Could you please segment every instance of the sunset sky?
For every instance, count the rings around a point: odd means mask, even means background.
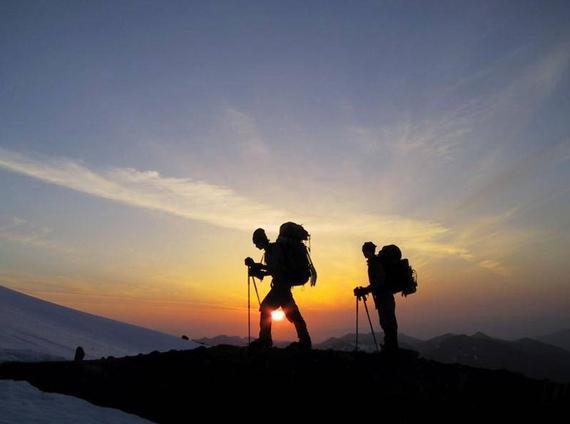
[[[398,297],[397,313],[402,333],[424,338],[442,334],[483,332],[505,338],[532,336],[570,327],[570,5],[566,1],[106,1],[0,1],[0,285],[85,311],[189,337],[247,334],[247,279],[243,258],[261,256],[250,241],[253,229],[264,226],[273,240],[282,221],[302,222],[312,235],[313,259],[320,275],[317,287],[296,288],[294,294],[315,341],[354,331],[354,287],[366,281],[366,265],[360,250],[363,241],[399,245],[419,274],[419,292],[405,299]],[[274,324],[274,339],[293,339],[293,326],[285,321]],[[269,281],[261,282],[261,292],[266,293]]]

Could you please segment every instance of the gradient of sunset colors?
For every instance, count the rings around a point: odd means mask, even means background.
[[[570,4],[566,1],[209,1],[60,1],[38,2],[2,1],[0,11],[0,284],[70,307],[189,337],[247,334],[247,280],[243,257],[261,255],[251,242],[251,232],[261,225],[273,240],[280,223],[290,220],[301,223],[312,233],[313,259],[320,274],[317,287],[295,288],[295,297],[316,341],[354,331],[354,287],[366,281],[366,267],[360,249],[363,241],[399,245],[419,273],[419,293],[396,302],[401,331],[416,337],[478,331],[509,338],[541,334],[570,326],[570,119]],[[293,339],[293,326],[285,320],[274,324],[275,339]],[[268,281],[260,283],[262,294],[267,291]]]

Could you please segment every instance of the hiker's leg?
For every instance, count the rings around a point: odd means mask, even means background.
[[[266,343],[270,345],[272,344],[272,337],[271,333],[272,319],[271,312],[279,307],[278,303],[279,303],[275,290],[271,289],[261,303],[260,308],[260,325],[259,340]]]
[[[271,320],[271,309],[262,306],[261,310],[260,319],[260,323],[259,340],[267,341],[268,343],[272,341],[271,330],[272,321]]]
[[[395,312],[395,302],[394,295],[389,292],[385,292],[377,294],[378,308],[381,328],[384,332],[384,345],[386,349],[398,349],[398,340],[397,333],[398,327]]]
[[[289,321],[294,324],[300,343],[311,347],[311,339],[307,327],[306,323],[301,314],[299,309],[291,295],[290,299],[282,305],[286,316]]]

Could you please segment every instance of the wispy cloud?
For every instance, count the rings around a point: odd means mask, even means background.
[[[116,168],[104,171],[95,171],[80,162],[61,158],[33,158],[0,148],[0,167],[53,184],[95,196],[135,206],[162,211],[186,218],[205,222],[222,227],[245,230],[250,230],[253,222],[269,226],[284,219],[286,213],[239,195],[231,189],[202,181],[183,178],[166,177],[155,171],[141,171],[131,168]]]
[[[386,216],[353,212],[345,212],[323,216],[299,215],[263,204],[237,193],[230,188],[192,179],[167,177],[156,171],[141,171],[130,168],[116,168],[99,172],[89,168],[82,162],[59,158],[31,157],[0,148],[0,167],[21,174],[80,192],[138,207],[156,210],[222,227],[248,231],[259,226],[275,231],[278,224],[292,219],[306,224],[313,233],[319,233],[324,236],[331,235],[340,239],[345,238],[369,239],[372,235],[379,235],[385,240],[401,240],[413,244],[416,251],[432,255],[467,255],[466,250],[442,239],[449,236],[449,230],[438,223],[397,216]]]
[[[494,84],[498,81],[504,81],[503,88],[493,93],[482,97],[485,108],[485,118],[505,121],[517,128],[525,126],[534,110],[542,106],[543,102],[554,92],[567,73],[570,66],[570,43],[565,42],[542,54],[532,62],[518,69],[515,64],[508,63],[497,65],[495,73],[487,76],[490,84]]]
[[[267,159],[269,154],[269,149],[261,135],[254,118],[244,112],[232,107],[226,107],[224,120],[232,133],[232,140],[239,145],[240,152],[246,159],[255,159],[260,160]]]
[[[355,126],[347,127],[347,133],[349,138],[358,145],[366,153],[375,153],[379,151],[389,151],[396,157],[407,157],[411,155],[423,157],[435,157],[447,161],[454,159],[454,152],[461,144],[463,136],[471,132],[471,123],[465,115],[465,108],[448,112],[437,118],[414,122],[410,119],[403,120],[387,127],[377,129]]]
[[[531,179],[539,177],[540,175],[548,172],[554,166],[565,161],[560,159],[570,155],[570,145],[566,139],[558,143],[546,145],[539,150],[529,154],[508,166],[503,166],[504,169],[487,178],[486,183],[463,200],[456,208],[462,211],[480,206],[486,204],[504,194],[521,187]]]
[[[504,276],[509,276],[511,275],[511,271],[498,261],[494,260],[486,260],[479,262],[478,265],[483,268],[487,269],[494,273]]]
[[[70,254],[73,249],[56,242],[49,237],[52,232],[50,228],[36,226],[19,217],[13,217],[0,225],[0,241],[5,241],[12,242],[36,248],[41,248],[56,252]]]
[[[562,43],[525,66],[518,68],[513,62],[525,48],[520,48],[490,66],[475,72],[470,77],[464,77],[441,93],[434,94],[435,98],[443,96],[452,102],[455,90],[460,88],[470,94],[460,95],[460,101],[450,107],[432,110],[425,116],[413,119],[404,113],[404,118],[388,126],[380,128],[360,126],[349,126],[346,130],[350,139],[366,153],[374,153],[380,151],[390,151],[397,157],[407,158],[411,155],[448,161],[456,159],[460,150],[467,142],[466,136],[472,134],[481,136],[486,128],[495,126],[492,122],[499,123],[509,122],[509,128],[514,129],[524,127],[530,115],[557,87],[570,68],[570,43]],[[488,140],[480,139],[480,143],[489,143],[490,150],[496,151],[506,141],[493,139]],[[494,88],[498,82],[505,82],[498,90]],[[479,87],[487,87],[487,93]]]
[[[561,81],[570,66],[570,42],[565,42],[552,50],[540,60],[528,68],[528,69],[515,84],[522,90],[524,86],[530,85],[533,88],[546,95],[551,93]]]

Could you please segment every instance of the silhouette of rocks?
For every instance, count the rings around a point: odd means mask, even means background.
[[[77,362],[25,363],[0,363],[0,378],[26,380],[42,390],[74,395],[98,405],[122,409],[159,423],[181,422],[193,408],[200,409],[207,405],[213,405],[212,412],[238,415],[249,408],[255,409],[256,414],[275,412],[281,408],[299,408],[302,403],[311,411],[302,414],[315,413],[320,416],[356,413],[358,418],[377,418],[381,410],[384,418],[390,411],[398,415],[398,423],[434,417],[440,421],[458,407],[462,414],[453,418],[466,423],[478,415],[496,418],[501,410],[510,417],[529,416],[527,411],[552,412],[555,406],[567,404],[570,399],[570,386],[532,379],[510,372],[479,369],[461,365],[443,364],[417,357],[417,352],[405,351],[397,357],[374,354],[317,350],[301,352],[275,348],[252,354],[247,348],[222,345],[217,347],[141,355],[130,357]]]

